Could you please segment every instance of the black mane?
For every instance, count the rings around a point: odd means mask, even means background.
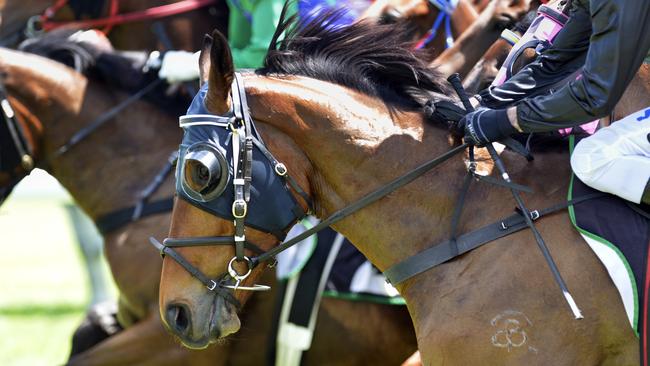
[[[77,31],[71,30],[56,30],[34,39],[30,39],[22,43],[19,47],[20,51],[36,54],[64,64],[87,77],[130,94],[136,93],[158,78],[156,69],[143,73],[143,67],[150,53],[143,51],[136,51],[124,52],[112,50],[105,50],[92,43],[78,40],[71,36]],[[162,84],[142,98],[175,116],[184,114],[189,102],[188,98],[176,96],[170,97],[166,94],[167,84]]]
[[[368,95],[379,98],[389,107],[412,110],[421,109],[434,93],[451,95],[446,82],[442,76],[422,60],[426,58],[422,51],[413,50],[413,44],[405,38],[410,29],[404,24],[395,24],[385,25],[362,22],[344,26],[333,25],[341,16],[344,10],[336,10],[322,13],[310,21],[299,21],[295,15],[286,19],[286,5],[272,40],[262,68],[256,71],[262,75],[300,75],[348,87]]]

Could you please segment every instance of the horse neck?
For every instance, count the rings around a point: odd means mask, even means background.
[[[310,161],[313,172],[307,173],[317,208],[317,216],[323,218],[413,168],[452,148],[445,130],[424,125],[419,113],[397,112],[392,116],[382,102],[345,88],[307,78],[284,80],[254,78],[247,82],[252,111],[256,120],[272,126],[290,137]],[[430,173],[333,226],[354,243],[382,271],[407,255],[419,251],[416,244],[429,242],[442,236],[435,227],[448,227],[450,220],[447,214],[453,207],[454,184],[461,181],[464,170],[461,156],[457,156],[453,161],[438,168],[434,173]],[[446,179],[435,179],[442,175]]]
[[[252,111],[256,118],[289,136],[308,157],[314,171],[308,174],[314,197],[321,209],[316,214],[322,218],[376,189],[409,170],[449,150],[453,144],[445,130],[425,124],[417,113],[398,113],[392,119],[385,106],[368,97],[341,87],[303,78],[285,80],[255,79],[248,83]],[[452,214],[466,170],[462,155],[458,155],[413,182],[335,225],[335,229],[347,237],[382,271],[404,259],[449,238]],[[516,182],[530,186],[537,194],[524,198],[531,209],[539,209],[561,201],[565,197],[569,173],[567,153],[547,153],[537,156],[535,162],[529,164],[522,158],[508,152],[502,155],[510,174]],[[474,183],[469,192],[458,229],[459,233],[468,232],[513,214],[514,202],[508,190],[483,183]],[[414,299],[419,291],[435,291],[441,279],[459,271],[454,266],[440,266],[405,282],[399,289],[404,297]],[[483,252],[503,249],[486,246]],[[478,255],[472,251],[468,256]]]
[[[452,14],[452,19],[454,30],[457,34],[461,34],[472,25],[479,15],[476,10],[468,0],[460,0],[457,5],[456,9]]]
[[[145,102],[136,102],[110,120],[80,143],[51,163],[51,172],[70,192],[91,217],[95,218],[122,208],[134,206],[140,199],[140,194],[152,181],[166,163],[169,156],[178,146],[181,135],[175,117],[161,111]],[[119,92],[110,92],[106,86],[91,83],[86,98],[88,107],[83,109],[79,116],[82,123],[79,127],[87,125],[129,96]],[[164,185],[150,199],[170,198],[173,193],[173,179],[167,178]],[[53,130],[52,140],[67,139],[79,129],[74,129],[62,134]]]
[[[176,148],[180,133],[174,118],[143,102],[137,102],[119,114],[62,155],[56,155],[56,150],[65,144],[78,131],[125,98],[123,93],[112,91],[106,85],[90,81],[73,71],[48,60],[43,66],[42,73],[33,73],[38,67],[28,69],[16,66],[8,69],[7,89],[10,94],[29,109],[41,121],[43,128],[40,147],[43,154],[37,158],[38,162],[64,186],[79,204],[93,219],[120,208],[133,206],[138,200],[140,191],[148,185],[167,160],[168,155]],[[171,179],[159,190],[169,196],[173,190]],[[40,58],[30,56],[29,63],[35,60]]]

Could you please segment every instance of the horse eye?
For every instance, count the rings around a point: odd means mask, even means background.
[[[221,156],[210,150],[199,150],[190,152],[186,155],[183,176],[185,186],[198,195],[205,196],[213,192],[222,182],[222,168],[220,160]]]

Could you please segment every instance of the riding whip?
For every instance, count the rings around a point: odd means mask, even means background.
[[[531,230],[540,249],[556,281],[563,293],[564,297],[576,319],[582,319],[583,317],[580,310],[569,291],[550,252],[541,235],[535,226],[530,212],[526,207],[518,191],[515,189],[510,188],[513,196],[527,224]],[[451,75],[448,79],[458,95],[468,112],[475,111],[467,96],[463,87],[458,72]],[[485,146],[505,182],[511,183],[512,182],[505,168],[505,165],[496,151],[492,143],[487,143]]]

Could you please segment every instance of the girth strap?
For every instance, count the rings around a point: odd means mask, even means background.
[[[398,263],[384,271],[384,275],[389,283],[396,285],[405,281],[442,263],[446,262],[492,241],[512,234],[528,227],[524,216],[519,212],[506,218],[460,236],[456,239],[447,240],[437,244]],[[575,204],[588,200],[604,196],[604,193],[595,193],[564,202],[541,210],[531,212],[531,219],[536,220],[544,216],[557,212]]]

